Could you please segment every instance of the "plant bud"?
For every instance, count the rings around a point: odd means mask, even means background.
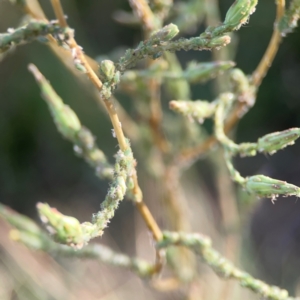
[[[83,126],[81,126],[80,130],[78,133],[77,138],[80,146],[89,150],[93,149],[95,146],[95,139],[93,135],[92,134],[89,129]]]
[[[57,111],[55,107],[50,107],[50,108],[52,112],[55,123],[60,133],[66,138],[72,141],[74,141],[81,127],[81,124],[77,116],[73,110],[68,106],[64,105],[62,109],[58,109]]]
[[[217,37],[215,37],[210,40],[209,41],[207,45],[210,48],[214,48],[223,47],[227,45],[231,42],[231,40],[230,36],[226,35],[225,36]]]
[[[48,204],[38,203],[37,207],[40,217],[43,222],[47,224],[47,228],[53,235],[56,240],[61,243],[73,246],[80,247],[83,245],[84,241],[82,229],[80,224],[78,220],[74,217],[66,216],[62,214],[54,208],[51,208]]]
[[[177,26],[175,24],[171,23],[171,24],[165,26],[161,29],[152,34],[149,40],[151,42],[149,43],[155,44],[160,42],[164,42],[172,40],[179,32],[179,30]]]
[[[296,186],[280,180],[275,179],[262,175],[254,175],[256,176],[247,177],[245,183],[245,188],[249,193],[253,193],[262,198],[271,198],[273,202],[278,195],[293,196],[300,197],[300,188]]]
[[[268,134],[258,139],[258,151],[261,152],[266,152],[270,154],[274,154],[275,152],[288,146],[294,144],[294,141],[300,137],[300,128],[293,128],[279,132],[275,132],[270,134]]]
[[[42,91],[42,95],[48,106],[50,110],[55,123],[60,133],[66,138],[74,142],[76,138],[77,133],[81,128],[81,124],[77,116],[73,110],[68,106],[63,104],[63,100],[59,97],[50,84],[40,72],[35,65],[31,64],[28,67],[29,71],[31,71],[35,78]]]
[[[107,81],[111,81],[113,79],[115,72],[115,67],[114,63],[110,60],[103,60],[100,64],[100,73],[103,78]]]
[[[255,9],[256,6],[258,1],[256,0],[236,0],[232,5],[227,12],[225,19],[224,24],[236,30],[240,28],[240,26],[247,22],[251,14],[254,13]]]

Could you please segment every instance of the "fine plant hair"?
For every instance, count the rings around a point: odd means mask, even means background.
[[[29,64],[28,69],[35,79],[59,133],[74,146],[74,151],[89,164],[99,179],[109,181],[109,187],[105,199],[99,203],[100,209],[88,220],[82,223],[74,217],[65,215],[46,203],[37,203],[37,210],[41,220],[46,226],[48,233],[33,221],[0,204],[0,217],[13,226],[10,237],[32,249],[62,256],[98,260],[102,262],[131,270],[137,276],[151,281],[159,276],[164,268],[170,268],[179,285],[201,276],[193,269],[193,275],[185,278],[180,269],[185,267],[180,257],[189,253],[187,267],[197,256],[221,278],[238,280],[242,287],[249,289],[265,299],[296,299],[289,296],[287,291],[260,281],[239,268],[213,248],[212,239],[199,233],[188,233],[188,225],[181,207],[183,203],[188,203],[189,199],[182,200],[181,185],[181,174],[216,145],[222,153],[223,161],[226,166],[228,177],[246,192],[260,198],[268,198],[274,203],[278,196],[300,196],[300,188],[292,184],[261,174],[243,177],[235,167],[233,161],[234,156],[248,157],[263,153],[271,155],[293,144],[300,136],[300,128],[292,128],[258,137],[256,142],[237,143],[227,135],[238,122],[255,104],[257,93],[284,37],[292,33],[300,16],[300,0],[291,0],[287,8],[284,0],[275,1],[277,9],[273,35],[264,55],[253,73],[248,75],[236,68],[228,53],[232,37],[236,31],[241,30],[255,12],[258,0],[235,0],[228,9],[223,23],[218,18],[217,3],[198,0],[192,0],[173,3],[173,0],[128,0],[132,11],[130,18],[124,13],[118,12],[114,17],[125,26],[134,21],[141,26],[144,39],[131,49],[126,50],[118,60],[102,59],[99,63],[88,57],[76,42],[75,33],[68,25],[60,0],[50,0],[57,20],[47,21],[42,10],[36,12],[26,0],[9,0],[28,16],[27,23],[20,27],[0,34],[0,53],[2,57],[17,46],[37,40],[53,49],[62,48],[63,56],[73,61],[75,70],[84,74],[92,83],[97,94],[97,100],[107,112],[111,122],[118,146],[113,163],[101,149],[101,136],[98,145],[92,132],[82,124],[74,110],[64,103],[51,84],[34,64]],[[144,201],[136,167],[135,146],[147,139],[139,125],[123,108],[114,95],[116,89],[130,96],[136,103],[141,97],[148,106],[147,112],[140,112],[151,135],[151,146],[159,154],[152,160],[157,160],[158,172],[153,172],[151,162],[143,164],[144,171],[160,180],[161,187],[166,193],[166,208],[176,221],[172,232],[166,231],[157,223],[154,216]],[[148,227],[156,253],[156,260],[152,262],[118,253],[103,245],[89,242],[94,238],[102,236],[124,197],[132,201]],[[162,108],[160,91],[163,86],[172,98],[168,107],[176,116],[179,130],[188,130],[185,143],[178,142],[181,132],[167,140],[163,127],[164,115]],[[192,100],[190,85],[215,79],[218,96],[211,100]],[[212,51],[213,62],[190,62],[183,71],[175,52],[180,50],[189,51]],[[184,34],[201,23],[206,18],[206,29],[198,36],[184,38]],[[201,124],[207,119],[211,119],[214,125],[213,133],[209,135]],[[183,20],[182,15],[190,13],[190,20]],[[137,157],[147,156],[142,151]],[[141,60],[145,67],[140,69]]]

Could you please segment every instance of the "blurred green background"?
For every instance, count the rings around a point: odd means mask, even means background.
[[[90,83],[82,77],[76,77],[69,71],[47,46],[36,42],[16,48],[0,61],[0,201],[25,214],[36,218],[35,204],[39,201],[62,208],[64,213],[74,215],[83,221],[89,219],[92,212],[96,212],[107,190],[107,183],[96,178],[92,169],[81,159],[75,156],[71,144],[60,137],[53,123],[46,105],[40,96],[40,91],[26,67],[30,63],[36,64],[66,103],[72,107],[86,126],[98,137],[98,144],[111,160],[116,150],[116,141],[111,134],[111,126],[106,114],[98,108]],[[300,261],[300,202],[293,198],[278,199],[274,206],[267,200],[261,200],[255,207],[243,230],[245,239],[253,244],[254,260],[260,270],[259,276],[269,282],[294,290],[298,281]],[[298,29],[284,39],[276,58],[258,93],[257,102],[253,108],[241,121],[236,131],[236,141],[255,141],[259,136],[272,132],[300,126],[300,30]],[[114,21],[112,16],[115,11],[122,10],[131,11],[126,0],[69,1],[63,0],[63,4],[70,26],[75,29],[76,39],[90,57],[96,57],[111,51],[117,47],[134,47],[142,38],[141,31],[137,28],[132,28],[121,25]],[[251,17],[251,21],[237,32],[237,52],[236,59],[237,67],[249,74],[254,70],[263,54],[271,37],[275,15],[274,0],[259,1],[256,13]],[[272,156],[260,155],[254,158],[237,159],[235,164],[244,176],[258,173],[258,172],[300,185],[300,142]],[[133,206],[128,202],[119,209],[108,230],[110,235],[119,249],[134,254],[134,242],[137,237],[134,231],[136,218]],[[17,27],[22,17],[22,12],[5,0],[0,0],[0,32],[4,32],[10,27]],[[189,60],[206,61],[211,59],[210,52],[179,52],[178,56],[184,67]],[[193,99],[213,99],[214,93],[212,84],[193,86]],[[49,19],[55,18],[49,1],[39,1]],[[150,199],[151,184],[142,176],[142,186],[146,192],[146,201]],[[220,6],[223,18],[232,1],[220,0]],[[126,97],[118,96],[119,101],[131,113],[131,103]],[[154,210],[159,210],[159,203],[151,203]],[[202,32],[204,27],[200,26],[193,35]],[[197,165],[199,171],[202,166],[201,161]],[[202,167],[201,175],[206,177]],[[163,217],[158,221],[163,225]]]

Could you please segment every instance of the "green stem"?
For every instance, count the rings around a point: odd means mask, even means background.
[[[126,255],[114,251],[106,246],[98,244],[91,244],[81,249],[74,249],[74,248],[56,243],[33,221],[29,218],[15,212],[4,205],[0,204],[0,217],[3,219],[15,228],[10,233],[10,238],[23,244],[29,248],[35,250],[47,252],[53,255],[65,256],[70,258],[73,257],[84,259],[91,259],[111,265],[131,270],[137,275],[141,277],[148,277],[155,273],[155,266],[139,258],[132,258]]]
[[[26,25],[22,27],[15,29],[10,29],[8,33],[0,34],[0,53],[8,50],[15,45],[17,45],[33,41],[41,37],[44,37],[49,34],[55,35],[61,40],[68,40],[72,33],[69,28],[61,28],[56,21],[52,22],[40,21],[33,20]]]
[[[46,102],[50,110],[58,131],[62,134],[62,136],[70,141],[74,144],[74,150],[76,154],[84,158],[89,165],[95,169],[97,176],[101,178],[112,179],[113,175],[113,168],[109,163],[104,153],[99,149],[91,132],[86,127],[82,126],[74,111],[68,106],[63,103],[63,101],[55,91],[51,85],[34,64],[29,65],[30,71],[34,76],[41,90],[42,96]]]
[[[236,279],[242,286],[251,290],[267,299],[274,300],[295,300],[300,298],[295,298],[289,297],[288,292],[275,286],[271,286],[260,280],[256,279],[249,274],[237,268],[228,260],[215,250],[213,248],[211,244],[211,240],[206,236],[199,234],[190,234],[171,232],[163,232],[163,240],[157,244],[157,248],[164,248],[175,245],[178,246],[183,246],[188,248],[200,256],[206,264],[210,266],[218,275],[226,279]]]

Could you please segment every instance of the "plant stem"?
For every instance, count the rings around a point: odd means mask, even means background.
[[[182,246],[187,247],[200,256],[206,264],[210,266],[218,275],[226,279],[236,279],[242,286],[247,288],[267,299],[274,300],[291,300],[295,299],[299,300],[299,298],[295,298],[289,297],[288,292],[275,286],[271,286],[260,280],[254,278],[249,274],[237,268],[228,260],[215,250],[213,248],[211,244],[211,240],[206,236],[199,234],[189,234],[174,232],[163,232],[163,240],[157,244],[158,248],[164,248],[173,245]]]
[[[258,87],[269,68],[278,50],[279,45],[281,40],[281,35],[279,31],[276,26],[279,21],[283,15],[285,10],[285,0],[277,0],[277,11],[274,31],[271,40],[267,49],[257,69],[253,72],[252,79],[252,84]],[[189,165],[196,159],[202,155],[210,149],[217,143],[216,138],[212,136],[202,143],[202,144],[190,149],[186,149],[180,153],[176,161],[177,165],[179,160],[181,165]],[[231,130],[240,119],[244,115],[246,108],[245,102],[239,102],[233,111],[227,119],[224,128],[224,132],[227,133]]]
[[[111,265],[124,268],[129,269],[139,276],[142,277],[151,277],[156,271],[156,266],[138,258],[132,258],[120,253],[114,251],[108,247],[100,244],[90,244],[80,249],[75,249],[71,247],[54,242],[33,220],[14,211],[0,203],[0,217],[15,228],[10,233],[10,238],[25,245],[29,248],[36,250],[43,251],[56,255],[59,255],[71,258],[72,257],[76,257],[84,259],[93,259]]]
[[[150,211],[146,205],[143,201],[139,201],[141,202],[136,202],[136,206],[139,212],[143,218],[148,228],[152,233],[155,240],[158,241],[162,239],[162,233],[160,229],[152,215]]]
[[[151,78],[147,80],[148,89],[150,96],[150,112],[149,125],[151,129],[153,137],[154,142],[160,151],[163,153],[167,152],[168,148],[168,144],[163,135],[161,129],[161,125],[163,114],[161,105],[160,92],[161,83],[155,78]],[[153,31],[161,28],[161,24],[158,24],[157,20],[148,4],[145,0],[128,0],[134,12],[138,17],[143,26],[144,40],[148,39]],[[147,59],[146,64],[149,69],[154,61],[150,59]]]
[[[151,114],[149,119],[149,123],[152,133],[154,142],[159,150],[162,152],[160,153],[165,153],[169,152],[170,148],[170,146],[163,133],[161,127],[163,117],[163,113],[161,105],[160,92],[160,85],[156,79],[150,79],[148,81],[149,90],[150,94],[150,112]]]
[[[106,108],[111,120],[120,148],[123,152],[127,150],[128,146],[122,129],[120,120],[119,119],[115,108],[112,102],[107,99],[103,99]],[[70,43],[70,48],[76,50],[77,57],[82,63],[86,70],[86,74],[99,91],[99,93],[102,89],[103,84],[96,74],[90,66],[85,57],[82,51],[74,39],[72,39]],[[152,215],[148,209],[149,214],[142,214],[143,217],[150,230],[156,230],[151,232],[156,240],[162,236],[161,232]],[[61,4],[59,0],[51,0],[56,16],[59,21],[61,26],[67,25]],[[135,202],[139,205],[138,203],[142,203],[146,207],[142,199],[142,194],[138,182],[136,171],[134,171],[132,177],[134,183],[133,194],[138,197]]]
[[[216,26],[221,23],[221,16],[219,8],[219,4],[217,0],[205,0],[206,16],[206,22],[207,26]],[[212,52],[213,59],[216,61],[223,61],[228,60],[233,58],[229,55],[230,50],[226,47],[223,47],[219,50],[215,50],[215,48]],[[226,76],[216,77],[215,91],[217,92],[226,90],[226,89],[228,85],[228,77]]]
[[[79,59],[86,70],[86,74],[99,91],[102,89],[102,85],[103,85],[101,81],[92,69],[88,63],[81,49],[78,45],[75,39],[74,38],[69,41],[69,45],[71,49],[75,49],[77,58]],[[61,27],[65,27],[68,26],[63,11],[60,1],[61,0],[51,0],[52,5],[56,16],[58,20]]]
[[[61,5],[60,0],[51,0],[52,6],[54,10],[55,14],[58,19],[59,23],[61,26],[62,27],[67,27],[68,25],[65,18],[62,6]]]
[[[135,123],[126,112],[122,106],[118,103],[117,108],[118,106],[118,113],[122,122],[123,128],[126,133],[130,138],[133,142],[138,136],[139,132],[138,127]],[[58,47],[56,39],[50,34],[46,36],[48,37],[50,46],[54,52],[61,60],[69,68],[68,60],[72,59],[70,51],[62,47]],[[26,3],[23,7],[23,11],[30,16],[35,19],[44,21],[49,22],[46,18],[44,13],[40,6],[38,6],[39,12],[40,13],[36,13],[32,7]],[[97,62],[88,56],[86,54],[85,57],[88,63],[95,72],[97,71],[99,67]],[[96,98],[100,100],[98,103],[100,103],[101,108],[103,108],[104,104],[97,94]],[[117,101],[116,99],[112,99],[112,102],[116,103]],[[66,58],[68,59],[62,59],[62,57]]]
[[[277,6],[276,19],[275,21],[273,34],[271,38],[270,42],[265,53],[255,71],[253,72],[252,77],[252,82],[255,86],[259,86],[260,85],[268,70],[271,66],[279,47],[282,37],[277,25],[284,14],[285,10],[285,0],[276,0]]]
[[[44,37],[50,34],[61,34],[65,40],[68,40],[71,34],[70,30],[67,27],[63,28],[56,23],[49,23],[49,22],[33,20],[26,25],[3,34],[0,34],[0,53],[4,52],[8,50],[15,45],[21,44],[35,40],[40,37]]]

